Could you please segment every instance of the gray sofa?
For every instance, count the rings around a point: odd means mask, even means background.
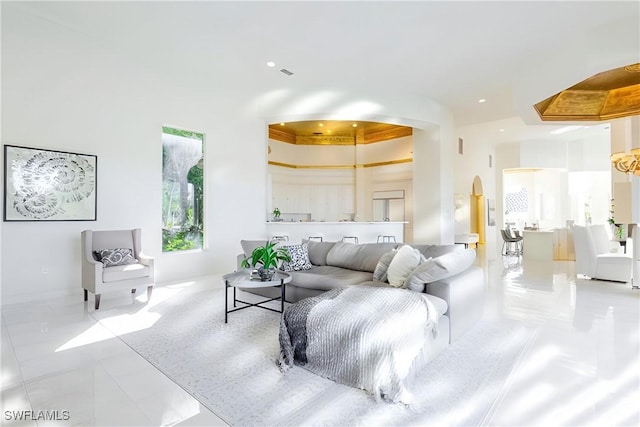
[[[413,245],[426,259],[440,267],[434,280],[410,287],[414,291],[424,292],[440,313],[438,339],[432,345],[438,348],[442,348],[459,337],[476,323],[482,315],[484,306],[484,275],[481,269],[470,264],[468,254],[461,251],[473,251],[458,245]],[[309,270],[291,271],[292,281],[286,285],[286,301],[293,303],[305,298],[315,296],[332,289],[340,287],[361,285],[372,286],[391,286],[387,283],[373,280],[374,272],[382,255],[405,244],[399,243],[386,243],[354,244],[342,242],[326,242],[302,241],[308,245],[309,260],[312,265]],[[241,244],[243,249],[243,254],[238,255],[238,265],[257,246],[264,245],[265,241],[256,241],[242,240]],[[246,289],[267,297],[276,297],[280,290],[274,288]],[[457,258],[450,255],[466,255],[467,260],[464,265],[456,266]]]

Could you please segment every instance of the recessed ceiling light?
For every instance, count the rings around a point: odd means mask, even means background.
[[[485,103],[486,101],[486,99],[482,98],[483,99],[479,99],[478,102],[479,103]]]
[[[352,127],[356,128],[354,127],[358,127],[358,124],[357,123],[353,123],[352,126]]]
[[[499,129],[499,132],[503,132],[506,130],[503,129]]]
[[[319,123],[319,126],[322,127],[323,125],[323,123]]]
[[[275,67],[276,63],[275,65],[275,62],[271,61],[268,61],[266,64],[267,66],[273,68],[271,67]]]
[[[285,126],[285,123],[280,123],[280,126]]]

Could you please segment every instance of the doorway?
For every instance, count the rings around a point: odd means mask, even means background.
[[[482,181],[477,175],[474,179],[472,186],[472,192],[470,198],[470,232],[478,234],[478,244],[485,244],[486,241],[485,236],[485,218],[484,199]]]

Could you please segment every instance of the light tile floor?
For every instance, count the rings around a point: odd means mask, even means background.
[[[502,257],[487,261],[480,248],[477,262],[486,272],[487,292],[485,316],[518,320],[535,330],[535,336],[522,354],[502,391],[484,421],[484,425],[640,425],[640,291],[631,289],[629,284],[591,281],[575,277],[573,261],[523,265],[520,258]],[[93,319],[92,301],[84,304],[79,291],[77,299],[62,298],[25,304],[4,305],[1,309],[1,425],[128,425],[164,425],[219,426],[225,423]],[[58,421],[12,420],[24,410],[58,411]],[[103,295],[102,310],[131,302],[133,297]],[[201,286],[223,286],[220,277],[204,279],[182,287],[182,291]],[[152,300],[170,294],[170,290],[160,287],[155,290]]]

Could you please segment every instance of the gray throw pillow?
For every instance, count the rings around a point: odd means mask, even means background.
[[[465,249],[463,250],[458,250],[444,254],[435,258],[429,259],[417,266],[409,275],[404,283],[404,287],[414,290],[422,291],[424,288],[424,284],[442,280],[464,271],[472,265],[476,257],[476,252],[472,249]]]
[[[394,249],[382,255],[379,260],[373,273],[373,280],[381,282],[387,282],[388,277],[387,276],[387,271],[390,264],[394,256],[395,256],[398,250]]]
[[[131,249],[125,248],[117,248],[115,249],[105,249],[94,251],[97,260],[103,263],[104,267],[108,267],[132,264],[137,262],[136,258],[134,257]]]

